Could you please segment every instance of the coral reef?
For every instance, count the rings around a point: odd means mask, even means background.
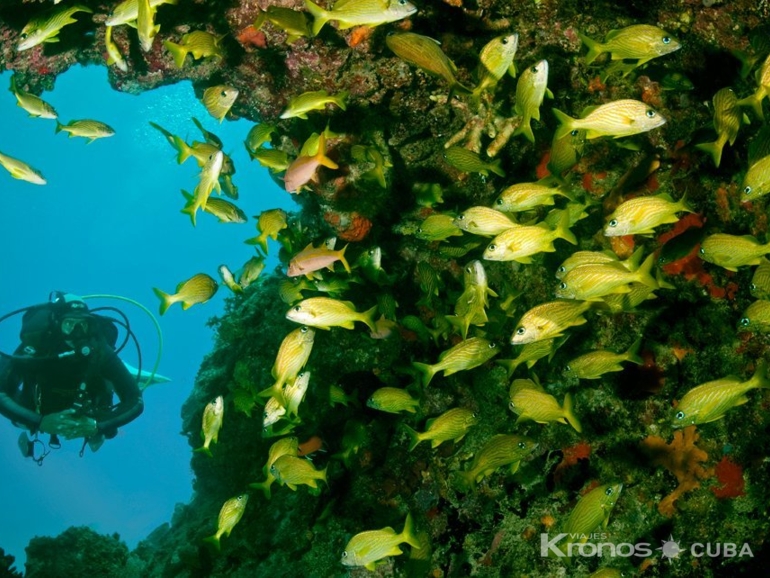
[[[38,537],[32,539],[27,547],[27,558],[25,576],[32,578],[47,578],[53,576],[69,576],[86,575],[107,578],[125,577],[129,573],[127,564],[129,555],[129,551],[125,543],[120,540],[118,535],[104,536],[86,527],[70,527],[56,538]]]
[[[767,51],[768,4],[744,0],[727,3],[690,0],[615,3],[544,0],[516,3],[496,0],[425,2],[411,18],[368,29],[327,24],[317,36],[301,35],[288,44],[288,32],[273,21],[254,25],[261,11],[273,6],[306,12],[300,0],[189,1],[157,8],[160,31],[149,52],[140,52],[134,29],[119,26],[112,37],[129,62],[127,73],[111,67],[110,81],[117,90],[137,92],[189,78],[199,98],[208,86],[227,84],[241,91],[229,115],[275,125],[269,144],[292,162],[328,127],[328,156],[339,169],[320,168],[281,237],[284,264],[303,247],[334,235],[350,243],[349,262],[359,264],[374,246],[382,250],[381,268],[356,264],[352,273],[324,272],[322,281],[287,282],[299,299],[287,299],[284,273],[265,274],[227,302],[226,312],[212,321],[218,343],[202,364],[194,390],[181,412],[191,448],[199,447],[202,411],[216,396],[224,395],[226,417],[211,457],[192,453],[195,497],[127,556],[116,539],[105,538],[130,577],[345,576],[340,557],[350,537],[362,531],[401,526],[408,510],[425,547],[403,546],[404,555],[389,558],[374,570],[380,576],[586,576],[606,563],[594,555],[566,561],[541,554],[542,536],[555,537],[587,490],[612,483],[624,484],[600,541],[652,545],[649,553],[612,558],[613,567],[644,576],[750,576],[768,563],[768,406],[765,390],[748,392],[749,401],[714,422],[674,431],[675,405],[693,386],[731,374],[742,376],[769,351],[767,336],[755,331],[738,334],[735,326],[750,300],[751,266],[731,271],[700,258],[700,238],[691,229],[767,238],[764,198],[741,204],[739,183],[765,138],[755,119],[724,149],[719,167],[693,145],[713,140],[713,111],[702,104],[727,85],[743,98],[756,90],[755,80],[741,70],[758,68]],[[272,368],[282,339],[295,327],[284,315],[301,297],[320,295],[330,285],[360,312],[374,307],[399,330],[372,337],[358,322],[354,329],[319,329],[305,369],[313,374],[297,420],[282,422],[302,442],[318,436],[325,450],[312,453],[313,466],[327,471],[328,485],[315,492],[273,484],[269,500],[249,485],[262,482],[273,437],[266,437],[256,394],[273,384]],[[629,261],[640,248],[644,256],[655,255],[657,287],[593,305],[539,356],[508,371],[493,359],[477,366],[459,360],[423,388],[412,362],[430,362],[463,341],[457,319],[472,336],[494,341],[500,360],[520,354],[510,341],[524,313],[554,298],[558,265],[575,250],[608,251]],[[495,293],[479,311],[463,301],[465,265],[481,257],[491,240],[472,234],[421,229],[429,216],[442,213],[448,223],[471,206],[491,207],[505,186],[550,176],[563,178],[577,208],[558,198],[555,216],[546,205],[516,216],[523,225],[546,221],[549,230],[568,222],[576,247],[566,234],[550,250],[520,262],[484,260],[485,282]],[[553,94],[532,123],[534,143],[513,134],[516,79],[506,76],[477,100],[437,77],[434,61],[414,65],[392,54],[386,35],[407,30],[438,39],[460,85],[474,86],[480,50],[495,36],[514,31],[520,36],[515,62],[520,71],[544,58],[549,62],[548,87]],[[95,13],[62,30],[60,43],[15,51],[20,28],[43,7],[35,3],[5,2],[0,10],[1,64],[17,73],[19,86],[36,93],[51,87],[57,75],[74,63],[104,64],[105,3],[83,0]],[[627,99],[651,105],[667,122],[656,129],[622,139],[594,139],[574,144],[569,167],[558,171],[555,108],[577,118],[586,107]],[[682,48],[625,74],[605,75],[608,57],[586,65],[579,34],[595,38],[636,23],[657,25],[677,38]],[[626,200],[663,192],[686,202],[696,215],[661,221],[655,235],[603,236],[604,221]],[[457,476],[494,434],[528,435],[540,448],[514,472],[497,470],[468,492]],[[537,421],[517,422],[509,407],[509,381],[533,375],[558,401],[572,399],[583,431],[559,423],[562,413]],[[565,374],[566,363],[589,350],[625,351],[641,335],[643,362],[588,382]],[[405,425],[424,432],[427,420],[459,406],[478,417],[463,439],[410,450]],[[223,35],[223,57],[176,65],[160,39],[176,41],[192,29]],[[279,119],[292,96],[319,90],[349,93],[346,111],[333,107],[311,112],[308,119]],[[751,555],[662,558],[654,548],[673,537],[682,543],[749,544]],[[446,143],[457,134],[468,149],[485,152],[492,143],[506,178],[444,160]],[[421,403],[417,415],[391,415],[366,406],[366,399],[381,386],[405,388]],[[227,499],[252,491],[243,516],[216,553],[201,540],[217,531],[217,515]],[[31,546],[28,576],[33,576],[47,554]],[[89,552],[76,543],[61,562]],[[656,266],[665,246],[673,261]],[[668,469],[679,481],[674,494]],[[350,576],[371,574],[359,567]]]

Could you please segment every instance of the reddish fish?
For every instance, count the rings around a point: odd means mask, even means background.
[[[313,247],[312,242],[290,260],[287,274],[290,278],[304,275],[311,280],[313,277],[312,273],[326,267],[333,271],[333,264],[339,260],[342,264],[347,272],[350,273],[350,268],[344,256],[347,245],[338,251],[328,249],[324,243],[318,247]]]
[[[318,139],[318,149],[315,155],[301,155],[295,159],[287,169],[284,177],[285,191],[292,193],[299,193],[300,189],[312,180],[316,180],[316,173],[320,165],[333,169],[337,169],[338,165],[326,156],[326,139],[323,131]]]

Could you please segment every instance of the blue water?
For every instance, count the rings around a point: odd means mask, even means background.
[[[55,107],[62,123],[87,117],[107,123],[116,130],[115,136],[86,145],[87,140],[54,133],[55,121],[29,118],[6,89],[11,74],[0,74],[0,152],[20,159],[41,171],[49,184],[40,186],[13,179],[0,167],[0,314],[47,300],[50,290],[61,290],[82,295],[104,293],[121,295],[139,301],[157,314],[158,300],[151,291],[154,286],[171,293],[179,282],[201,271],[218,279],[217,267],[224,262],[234,271],[255,253],[243,240],[256,234],[253,218],[246,224],[221,224],[211,215],[199,213],[197,229],[180,210],[184,201],[179,189],[193,190],[199,170],[192,159],[178,166],[173,149],[148,122],[153,121],[188,140],[204,140],[189,118],[195,116],[222,139],[238,170],[233,180],[240,188],[239,206],[251,217],[268,208],[292,208],[290,197],[273,183],[265,169],[249,160],[242,143],[253,122],[243,121],[216,123],[196,98],[188,82],[133,96],[111,90],[104,67],[74,68],[58,78],[54,90],[41,96]],[[214,299],[183,312],[176,304],[160,320],[165,340],[160,372],[174,380],[145,390],[145,413],[122,429],[95,454],[87,449],[83,459],[78,456],[81,444],[75,439],[47,457],[42,468],[20,455],[16,441],[20,431],[0,417],[0,545],[23,569],[25,547],[32,536],[55,536],[71,525],[86,525],[101,533],[118,533],[131,548],[160,524],[170,521],[175,504],[188,501],[191,495],[190,449],[181,434],[180,407],[190,393],[202,357],[211,349],[213,334],[204,324],[210,317],[221,314],[228,289],[222,285]],[[141,343],[145,367],[153,365],[158,345],[153,326],[141,310],[127,303],[100,301],[99,305],[117,305],[128,314]],[[0,324],[0,349],[10,353],[18,343],[19,317]],[[136,365],[136,354],[127,346],[123,359]],[[272,257],[266,271],[278,264]]]

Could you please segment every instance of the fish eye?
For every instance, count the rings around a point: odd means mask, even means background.
[[[533,73],[537,73],[538,71],[537,66],[533,66],[531,69],[532,74]]]
[[[608,496],[610,496],[614,493],[614,489],[611,487],[610,487],[605,490],[605,494]]]
[[[508,43],[508,39],[506,38],[502,38],[501,41],[502,44],[505,45]]]
[[[300,328],[300,332],[304,334],[305,333],[308,331],[308,327],[307,326],[303,326]],[[295,310],[296,310],[300,307],[296,307]]]
[[[742,192],[746,195],[750,195],[752,192],[752,187],[747,185]]]
[[[569,372],[571,371],[571,369],[569,365],[566,365],[565,368],[566,371]]]
[[[646,116],[649,118],[652,118],[656,116],[656,112],[654,110],[650,109],[649,108],[646,112]]]
[[[457,217],[458,222],[459,221],[463,221],[465,219],[465,215],[463,214],[462,214]]]
[[[617,226],[618,225],[618,221],[617,219],[613,219],[609,221],[608,225],[613,228]]]
[[[301,306],[298,305],[293,308],[293,310],[296,312],[300,312],[302,310]]]
[[[490,342],[488,346],[491,349],[495,349],[497,346],[498,345],[494,342]]]
[[[667,36],[665,37],[663,37],[662,40],[663,44],[668,44],[671,42],[671,38]]]
[[[750,289],[750,291],[756,291],[757,289],[757,285],[753,283],[751,283],[749,287]]]
[[[566,272],[566,268],[565,266],[561,266],[556,270],[561,273],[562,273]]]
[[[526,331],[526,328],[522,326],[516,329],[516,334],[519,335],[524,335]]]
[[[504,202],[502,198],[498,198],[496,201],[496,204],[500,206],[501,206],[505,203]]]
[[[408,1],[406,0],[399,0],[399,5],[404,6],[408,4]]]
[[[493,243],[488,246],[488,250],[494,252],[492,251],[496,251],[497,246]]]
[[[570,135],[574,137],[577,136],[579,131],[576,129],[575,129],[570,132]]]
[[[347,551],[343,551],[342,556],[342,558],[346,558],[348,555]],[[401,0],[403,1],[405,0]]]
[[[509,407],[512,411],[515,407],[515,405],[513,401],[510,401],[509,403]]]
[[[702,246],[699,250],[699,253],[703,255],[705,255],[705,250]]]
[[[565,282],[561,282],[559,285],[559,288],[563,290],[567,289],[567,284]]]
[[[520,449],[524,449],[526,448],[526,444],[524,442],[520,442],[519,441],[518,446]]]
[[[418,227],[417,229],[417,233],[421,233],[423,232],[422,227]]]
[[[748,317],[744,317],[740,319],[739,323],[742,327],[746,327],[749,326],[750,322],[750,320]]]
[[[471,267],[470,265],[466,267],[466,272],[471,273],[473,270],[472,265]]]
[[[685,415],[684,412],[680,411],[676,413],[675,417],[677,420],[681,420],[684,419]]]
[[[226,97],[227,96],[227,92],[226,90],[222,90],[220,93],[221,98],[222,97]]]

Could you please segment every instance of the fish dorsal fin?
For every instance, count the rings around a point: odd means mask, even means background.
[[[659,198],[666,201],[671,202],[673,203],[674,201],[670,194],[664,192],[656,196]]]
[[[315,249],[315,247],[313,245],[312,240],[301,252],[309,251],[310,250]]]
[[[436,418],[431,418],[427,420],[426,419],[425,427],[426,431],[430,430],[430,429],[435,421],[436,421]]]
[[[342,300],[338,302],[348,307],[353,310],[355,310],[355,304],[350,301],[344,301]]]
[[[580,118],[583,118],[587,116],[591,113],[598,108],[599,105],[592,105],[586,107],[582,110],[580,114]]]
[[[759,244],[759,243],[758,239],[755,236],[751,235],[744,235],[740,238]]]
[[[605,43],[611,40],[617,36],[624,29],[613,29],[608,32],[605,37]]]

